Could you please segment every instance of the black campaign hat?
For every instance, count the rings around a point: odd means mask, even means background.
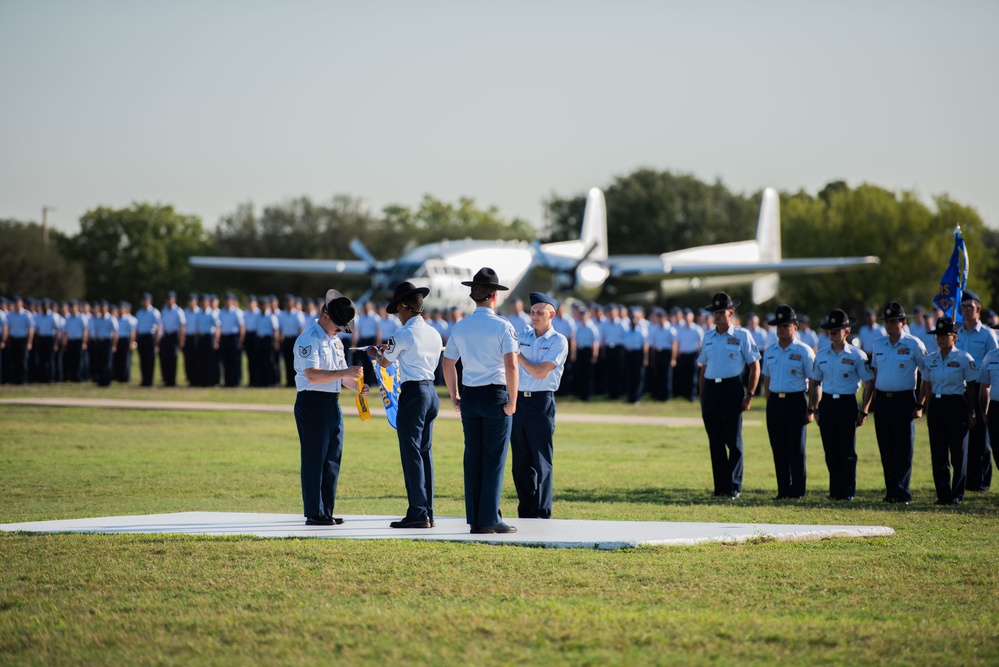
[[[427,287],[417,287],[409,281],[405,281],[396,285],[394,295],[386,307],[386,313],[394,314],[398,312],[398,304],[413,294],[419,293],[424,297],[428,296],[430,289]]]
[[[723,310],[733,310],[741,304],[741,301],[732,299],[726,292],[717,292],[712,299],[712,303],[704,308],[708,312],[712,312]]]
[[[842,309],[834,309],[829,315],[826,320],[820,323],[820,328],[824,330],[836,330],[856,326],[857,320],[848,316]]]
[[[478,285],[493,288],[497,290],[504,291],[508,290],[509,288],[498,283],[498,277],[495,271],[489,267],[483,267],[474,275],[472,281],[462,281],[461,285],[468,286],[474,286]]]
[[[909,317],[905,312],[903,307],[897,302],[892,301],[888,303],[882,311],[882,317],[878,319],[886,321],[896,319],[908,319]]]
[[[782,304],[776,309],[774,318],[767,323],[772,326],[778,326],[790,324],[798,322],[797,316],[793,308],[786,304]]]
[[[356,309],[353,302],[338,291],[334,289],[329,289],[326,294],[325,304],[324,308],[334,324],[343,331],[347,333],[353,333],[353,320],[356,314]]]
[[[934,336],[949,335],[957,335],[957,328],[951,317],[942,317],[936,321],[933,331]]]

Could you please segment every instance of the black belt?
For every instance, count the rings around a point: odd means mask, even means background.
[[[737,381],[741,382],[741,376],[738,375],[727,378],[705,378],[705,382],[718,383]]]
[[[529,398],[533,396],[539,396],[537,397],[545,396],[549,395],[553,393],[552,391],[521,391],[523,392],[518,392],[518,396],[526,398]]]
[[[433,380],[411,380],[400,383],[403,388],[407,385],[422,385],[424,386],[433,385]]]
[[[788,392],[775,392],[771,391],[770,397],[775,397],[781,399],[787,398],[791,398],[801,396],[805,393],[804,391]]]
[[[833,394],[823,393],[823,399],[838,400],[856,400],[856,395],[847,393],[839,394]]]
[[[907,390],[902,390],[890,392],[883,391],[877,390],[877,394],[886,398],[892,399],[893,398],[901,398],[903,397],[912,398],[913,393],[914,389]]]
[[[339,392],[328,392],[313,390],[301,390],[298,394],[308,394],[310,398],[333,397],[331,398],[338,401]]]

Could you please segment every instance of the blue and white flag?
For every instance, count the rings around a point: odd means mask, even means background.
[[[961,302],[962,293],[966,286],[969,269],[969,265],[967,252],[960,228],[958,227],[954,230],[955,246],[948,266],[941,279],[938,293],[934,298],[934,304],[955,321],[961,323],[962,319],[959,306]],[[961,267],[961,258],[963,254],[963,273]]]
[[[387,367],[375,366],[379,388],[389,424],[397,430],[397,419],[400,389],[401,389],[399,366],[398,362],[394,362]]]

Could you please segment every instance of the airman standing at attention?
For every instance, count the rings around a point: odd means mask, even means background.
[[[185,373],[189,386],[194,387],[200,384],[199,371],[199,338],[198,319],[202,309],[198,305],[198,295],[190,292],[188,299],[188,305],[184,312],[186,324],[186,331],[182,348],[184,352],[184,363]]]
[[[999,442],[999,348],[988,353],[980,366],[979,387],[979,402],[982,407],[979,414],[982,421],[986,423],[990,441]],[[999,447],[992,449],[997,465],[999,465]],[[992,329],[998,329],[999,325],[993,325]]]
[[[553,444],[556,410],[555,394],[561,382],[569,345],[564,335],[556,331],[552,323],[560,303],[545,293],[530,293],[532,327],[525,328],[518,335],[519,354],[518,409],[513,416],[511,436],[512,471],[519,499],[518,514],[520,518],[551,518],[553,502]]]
[[[924,365],[920,401],[926,408],[933,474],[938,505],[960,504],[963,500],[966,483],[969,426],[977,421],[977,415],[966,395],[978,391],[979,368],[970,354],[954,347],[958,330],[950,318],[944,317],[937,321],[935,329],[938,350],[927,355]]]
[[[293,342],[295,378],[297,394],[294,412],[300,441],[300,468],[303,503],[306,525],[332,525],[342,523],[344,519],[333,517],[343,447],[343,420],[338,398],[342,384],[357,390],[364,369],[359,366],[347,367],[343,346],[336,335],[341,330],[351,334],[353,320],[356,312],[352,301],[331,288],[327,293],[321,316]],[[368,389],[366,385],[360,393],[366,395]]]
[[[34,317],[31,312],[24,308],[24,299],[20,296],[14,296],[14,309],[8,312],[8,353],[9,371],[8,376],[10,384],[25,384],[28,380],[28,358],[34,333]]]
[[[118,321],[110,312],[109,302],[103,299],[99,304],[93,318],[92,323],[94,346],[93,362],[91,371],[94,382],[100,386],[109,386],[112,380],[112,359],[117,348],[118,338]]]
[[[552,326],[556,331],[564,336],[568,342],[569,352],[564,368],[562,379],[556,392],[556,396],[566,396],[572,394],[574,385],[575,363],[575,341],[576,323],[574,318],[567,313],[565,304],[560,304],[556,311]]]
[[[656,308],[652,310],[652,326],[650,330],[650,342],[652,359],[651,368],[652,395],[655,400],[665,402],[671,398],[671,384],[672,370],[675,366],[678,354],[677,331],[663,309]]]
[[[430,292],[429,287],[416,287],[412,282],[403,282],[395,286],[395,292],[385,311],[390,315],[397,315],[402,325],[387,342],[383,352],[378,346],[369,346],[369,354],[374,353],[380,366],[387,367],[397,360],[399,367],[400,388],[396,426],[408,503],[406,514],[401,520],[391,522],[390,527],[399,529],[412,528],[422,529],[434,527],[434,472],[432,446],[434,421],[439,412],[440,403],[434,384],[434,373],[439,361],[442,342],[440,334],[421,317],[424,307],[424,299]]]
[[[295,342],[297,338],[305,329],[304,320],[297,306],[297,301],[294,295],[287,294],[285,298],[285,310],[278,312],[278,317],[281,341],[281,352],[285,365],[285,384],[289,387],[296,386],[295,373]]]
[[[46,297],[41,303],[39,313],[35,315],[35,330],[33,348],[37,356],[37,381],[43,383],[52,383],[57,375],[57,368],[55,355],[60,337],[60,317],[53,309],[53,302]]]
[[[213,305],[213,297],[206,293],[202,298],[202,306],[197,316],[197,339],[198,360],[196,372],[196,386],[207,387],[215,386],[217,382],[218,368],[218,353],[220,341],[220,322]]]
[[[600,331],[593,321],[590,311],[585,305],[581,305],[576,309],[576,342],[573,361],[574,365],[575,394],[581,401],[589,401],[594,391],[594,371],[599,358]]]
[[[675,397],[680,397],[692,402],[695,394],[695,384],[694,379],[698,361],[698,357],[702,350],[702,341],[705,336],[705,332],[694,320],[694,312],[688,308],[683,311],[683,317],[677,325],[678,355],[677,363],[674,369],[674,380],[673,393]]]
[[[818,352],[811,377],[809,409],[818,422],[830,480],[830,499],[852,502],[856,492],[856,429],[865,423],[872,396],[874,375],[868,364],[868,356],[848,342],[851,327],[857,323],[842,310],[836,308],[819,326],[827,335],[830,344]],[[862,408],[858,408],[856,393],[860,382],[864,387]]]
[[[699,379],[702,417],[708,437],[714,483],[713,495],[737,500],[741,493],[743,472],[742,413],[750,408],[753,396],[759,377],[759,361],[761,357],[752,338],[746,330],[733,325],[735,309],[741,303],[723,292],[715,294],[707,310],[712,313],[715,327],[704,335],[703,347],[696,361],[700,366]],[[744,389],[741,378],[744,368],[750,366],[748,392]]]
[[[158,334],[154,346],[159,349],[159,356],[164,386],[171,387],[176,386],[176,376],[178,351],[184,348],[186,342],[187,328],[187,321],[185,312],[177,305],[175,292],[170,290],[167,294],[167,299],[161,313],[161,322],[157,330]]]
[[[624,363],[622,368],[624,381],[623,385],[627,402],[638,405],[645,390],[646,373],[649,366],[649,354],[650,348],[647,323],[644,319],[641,309],[637,307],[625,312],[628,316],[626,330],[622,337],[621,345],[623,352]]]
[[[865,310],[865,323],[860,328],[858,334],[862,349],[870,358],[873,353],[875,341],[885,336],[885,328],[877,323],[877,313],[872,309]]]
[[[957,327],[957,336],[956,347],[972,356],[976,364],[980,368],[987,354],[999,347],[993,330],[981,322],[981,302],[977,294],[966,289],[962,294],[961,309],[963,324]],[[992,478],[991,448],[986,425],[980,419],[969,424],[969,430],[967,452],[967,489],[973,491],[984,492],[989,490]],[[977,414],[982,412],[977,384],[973,382],[969,389],[970,411]]]
[[[224,372],[225,387],[237,387],[241,385],[242,377],[242,350],[245,333],[245,324],[242,311],[238,306],[238,302],[234,293],[226,293],[225,298],[226,307],[219,312],[220,340],[220,354]]]
[[[878,441],[886,488],[885,502],[908,504],[912,499],[909,485],[911,476],[915,434],[914,419],[919,419],[925,406],[917,402],[915,391],[917,372],[923,371],[926,351],[920,340],[902,331],[908,317],[900,303],[892,301],[883,310],[884,327],[887,335],[879,337],[875,342],[871,363],[875,376],[874,416],[876,436]]]
[[[137,319],[131,313],[131,304],[127,301],[121,301],[118,319],[119,328],[118,333],[118,340],[112,364],[113,370],[113,380],[126,384],[130,382],[131,360],[131,353],[136,341],[136,335]]]
[[[152,295],[148,292],[144,292],[141,297],[140,308],[135,315],[136,323],[135,333],[140,365],[141,387],[151,387],[153,382],[157,344],[162,337],[162,316],[160,311],[153,306]]]
[[[275,371],[275,356],[279,349],[279,337],[280,333],[278,319],[274,309],[277,300],[266,296],[262,301],[263,309],[257,323],[257,338],[256,349],[257,355],[255,361],[257,368],[257,387],[271,387],[279,381]]]
[[[806,427],[814,420],[813,411],[808,409],[808,378],[812,375],[815,355],[811,347],[795,338],[798,320],[794,310],[786,304],[778,307],[769,325],[776,327],[777,344],[769,346],[764,352],[761,371],[767,403],[766,420],[769,439],[773,453],[778,489],[777,500],[803,498],[806,491]]]
[[[243,313],[245,334],[242,349],[246,356],[248,375],[248,386],[259,386],[256,378],[257,366],[256,344],[258,323],[261,313],[256,295],[249,295],[247,308]]]
[[[475,275],[472,281],[462,281],[463,285],[471,287],[470,296],[476,305],[474,312],[454,326],[444,352],[443,371],[453,408],[461,414],[465,442],[464,467],[466,518],[472,533],[513,533],[517,529],[503,522],[500,510],[500,502],[506,455],[511,429],[511,417],[516,412],[518,381],[517,357],[519,350],[517,337],[512,324],[495,313],[497,291],[510,289],[499,283],[495,270],[484,266]],[[463,364],[463,384],[458,388],[456,362],[460,359]]]

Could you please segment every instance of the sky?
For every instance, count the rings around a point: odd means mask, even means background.
[[[426,193],[452,203],[463,196],[540,226],[546,197],[579,195],[642,167],[683,172],[748,193],[767,187],[815,193],[833,179],[918,191],[927,202],[942,192],[978,210],[988,224],[999,228],[999,38],[999,1],[745,1],[377,2],[214,0],[0,0],[0,218],[40,221],[42,206],[53,207],[48,224],[73,234],[83,213],[98,206],[126,207],[138,201],[173,205],[181,213],[199,215],[209,229],[244,202],[263,207],[304,195],[322,203],[341,193],[359,198],[372,213],[391,203],[415,208]]]

